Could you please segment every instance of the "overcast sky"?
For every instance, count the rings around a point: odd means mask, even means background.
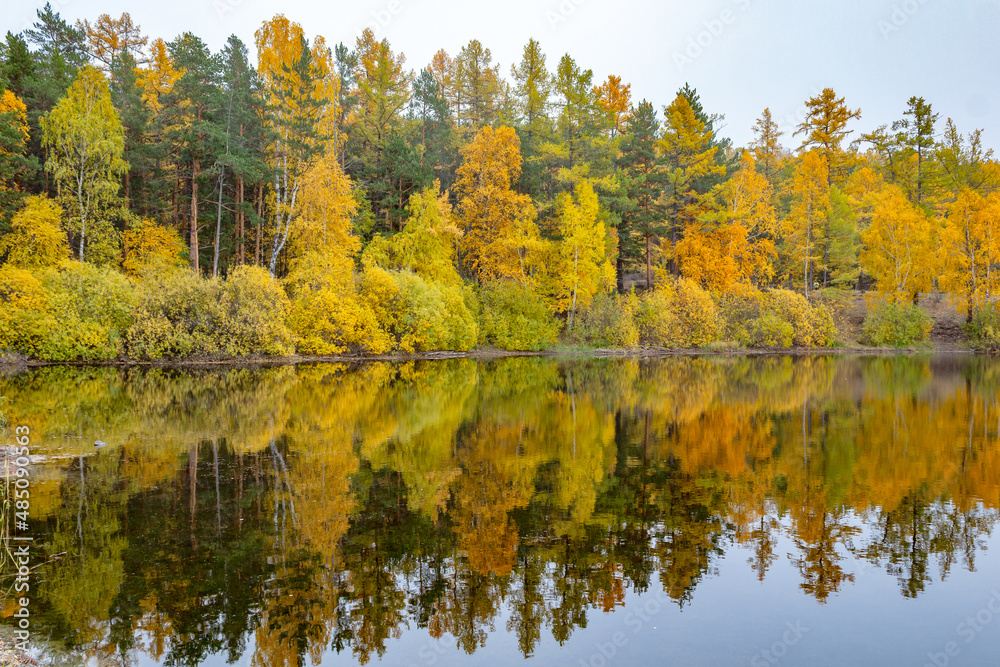
[[[157,2],[128,0],[53,0],[53,7],[71,21],[128,11],[147,35],[169,39],[186,30],[195,33],[217,51],[231,33],[238,35],[252,50],[254,30],[278,11],[304,26],[307,36],[323,35],[329,44],[352,43],[366,24],[406,55],[408,68],[423,68],[440,47],[454,55],[470,39],[480,39],[507,75],[531,36],[540,41],[551,71],[566,52],[583,68],[594,70],[595,83],[614,73],[632,85],[633,100],[649,99],[657,109],[670,102],[685,80],[698,89],[706,112],[725,114],[723,133],[740,146],[750,141],[753,122],[767,106],[786,132],[785,146],[799,145],[790,133],[804,113],[803,101],[829,86],[862,112],[853,136],[901,117],[910,96],[923,96],[944,119],[951,116],[963,133],[982,127],[986,145],[1000,148],[1000,0],[707,0],[703,1],[575,0],[508,0],[492,3],[451,0],[352,0],[348,2],[293,0],[173,0]],[[3,0],[0,29],[17,32],[30,25],[44,0]]]

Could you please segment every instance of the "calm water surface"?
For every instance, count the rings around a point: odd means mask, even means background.
[[[46,368],[0,378],[1,407],[10,425],[28,425],[33,433],[31,470],[32,631],[45,658],[98,665],[511,665],[523,662],[567,666],[655,665],[1000,665],[1000,423],[1000,360],[956,355],[952,357],[701,358],[567,361],[533,358],[197,371]],[[4,583],[3,624],[9,627],[16,607]]]

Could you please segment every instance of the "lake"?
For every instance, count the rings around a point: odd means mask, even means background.
[[[606,667],[613,665],[996,665],[1000,657],[1000,416],[1000,359],[967,355],[929,356],[686,357],[642,360],[521,358],[196,370],[45,367],[0,378],[8,444],[19,425],[30,429],[30,522],[13,534],[31,538],[31,630],[37,656],[64,664],[127,665],[547,665]],[[7,581],[0,635],[12,633],[19,605]]]

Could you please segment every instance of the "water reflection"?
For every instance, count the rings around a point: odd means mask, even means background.
[[[896,578],[901,595],[914,599],[958,569],[975,571],[1000,508],[1000,363],[978,357],[882,357],[869,359],[820,357],[573,361],[520,357],[485,363],[463,360],[401,364],[327,365],[203,372],[46,368],[0,380],[9,423],[30,425],[39,456],[32,488],[33,529],[48,557],[34,607],[35,620],[67,646],[117,664],[149,659],[169,664],[198,664],[214,653],[259,665],[317,664],[332,651],[366,664],[407,632],[419,631],[470,654],[481,651],[494,631],[511,632],[523,657],[531,656],[545,636],[563,644],[592,617],[623,606],[628,595],[660,590],[681,607],[691,602],[726,552],[740,553],[761,582],[777,567],[796,571],[801,592],[821,605],[855,581],[858,558]]]

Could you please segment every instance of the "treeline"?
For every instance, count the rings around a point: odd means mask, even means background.
[[[192,33],[151,41],[127,14],[70,24],[46,4],[33,27],[0,44],[0,285],[8,319],[0,322],[0,347],[37,355],[45,345],[73,357],[64,343],[30,342],[32,318],[60,317],[107,330],[117,353],[151,356],[251,348],[259,343],[214,336],[214,321],[259,319],[278,329],[263,347],[315,353],[465,348],[484,343],[518,349],[547,346],[561,332],[573,339],[620,344],[700,344],[723,337],[744,344],[792,345],[798,322],[786,314],[790,297],[773,288],[792,289],[809,300],[817,290],[873,289],[881,302],[905,304],[930,291],[950,292],[969,320],[1000,321],[992,309],[998,248],[993,226],[1000,213],[1000,172],[978,129],[965,136],[921,97],[910,98],[899,122],[854,136],[860,113],[829,88],[808,100],[805,120],[787,138],[766,108],[754,127],[754,142],[741,149],[717,133],[724,117],[703,109],[697,91],[686,83],[663,109],[632,99],[629,85],[615,75],[600,83],[568,54],[551,67],[539,43],[531,39],[508,73],[477,40],[413,72],[389,44],[366,31],[351,45],[330,45],[279,14],[255,32],[256,67],[247,46],[234,36],[215,54]],[[91,305],[53,285],[94,270],[130,292],[125,319],[108,329]],[[217,290],[240,293],[250,305],[221,312]],[[281,283],[260,297],[257,266]],[[793,306],[817,323],[830,318],[804,301]],[[914,322],[913,306],[897,306],[890,319]],[[634,285],[650,289],[641,297],[628,296]],[[694,293],[699,310],[677,295]]]

